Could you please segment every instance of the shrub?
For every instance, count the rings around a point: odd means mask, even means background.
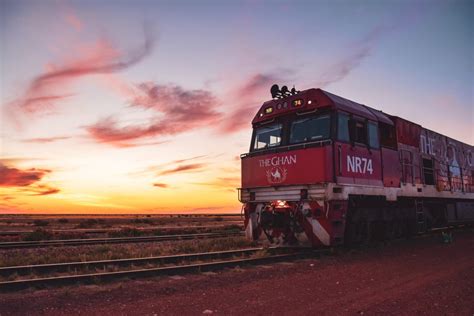
[[[68,223],[69,221],[69,220],[65,218],[62,218],[58,219],[58,222],[61,223]]]
[[[139,230],[135,228],[122,228],[121,230],[109,232],[108,235],[110,237],[134,237],[143,236],[144,234],[144,232]]]
[[[89,219],[82,221],[78,226],[78,228],[90,228],[98,224],[98,221],[95,219]]]
[[[69,239],[83,239],[88,238],[87,234],[83,232],[62,232],[54,234],[54,239],[64,240]]]
[[[33,224],[35,225],[33,226],[38,226],[43,227],[49,225],[49,222],[45,220],[34,220]]]
[[[147,218],[145,219],[136,219],[132,220],[132,223],[141,224],[139,223],[147,224],[151,225],[154,224],[152,220]]]
[[[24,236],[23,240],[28,241],[33,241],[48,240],[52,238],[52,233],[46,230],[40,228]]]

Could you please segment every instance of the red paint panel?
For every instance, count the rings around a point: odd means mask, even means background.
[[[373,149],[369,151],[365,146],[352,146],[349,144],[341,143],[335,145],[338,149],[337,166],[336,172],[338,180],[338,183],[372,185],[382,185],[381,159],[379,150]]]
[[[400,187],[401,172],[401,168],[399,159],[399,155],[398,151],[386,148],[382,148],[381,151],[382,155],[383,171],[383,180],[384,186],[389,187]]]
[[[330,179],[332,167],[330,156],[331,152],[331,147],[313,147],[315,148],[300,149],[281,153],[269,154],[251,157],[242,158],[242,188],[246,188],[272,186],[285,185],[306,184],[326,182]]]
[[[422,128],[420,125],[411,122],[398,117],[391,117],[395,122],[397,133],[397,138],[398,142],[404,144],[419,148],[420,136]]]

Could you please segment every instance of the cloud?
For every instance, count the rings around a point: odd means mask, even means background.
[[[55,2],[58,7],[60,16],[62,16],[63,20],[71,27],[76,31],[78,32],[82,31],[84,24],[84,23],[79,17],[76,12],[75,8],[72,5],[72,4],[67,1],[60,0]]]
[[[171,169],[175,169],[177,165],[180,166],[186,163],[185,165],[190,165],[187,162],[193,161],[193,165],[197,164],[206,165],[209,163],[205,159],[211,157],[211,155],[199,155],[188,158],[178,159],[170,161],[157,165],[152,165],[145,168],[141,170],[129,173],[129,175],[142,177],[144,175],[148,175],[152,174],[155,175],[159,174],[164,171],[168,171]],[[221,156],[219,155],[214,155],[213,158]]]
[[[39,181],[47,174],[51,172],[51,170],[43,169],[38,169],[34,168],[23,170],[18,169],[9,167],[3,164],[0,164],[0,186],[6,187],[15,186],[28,186],[34,183]]]
[[[251,75],[243,82],[236,86],[231,88],[227,98],[231,100],[239,100],[230,105],[231,112],[222,119],[219,130],[226,134],[237,132],[251,127],[251,121],[259,108],[263,102],[269,99],[269,90],[272,85],[276,83],[291,83],[293,77],[296,72],[286,69],[277,69],[271,72],[257,72]],[[393,24],[391,25],[380,25],[374,28],[362,38],[351,45],[347,50],[350,53],[324,69],[320,77],[312,86],[320,87],[324,87],[344,79],[370,55],[380,40],[397,27]]]
[[[29,143],[49,143],[58,141],[63,140],[69,139],[72,137],[70,136],[59,136],[55,137],[50,137],[38,138],[34,138],[26,139],[22,140],[22,142]]]
[[[25,162],[29,161],[33,161],[42,160],[41,158],[23,157],[6,157],[4,158],[0,158],[0,166],[3,165],[8,165]]]
[[[235,191],[236,187],[240,187],[240,177],[228,176],[230,177],[219,177],[209,182],[202,182],[194,183],[192,184],[214,187],[220,189]]]
[[[196,163],[194,164],[187,164],[178,166],[171,169],[164,170],[159,172],[158,175],[159,176],[167,175],[184,172],[192,171],[196,171],[201,169],[205,167],[206,165],[207,164],[200,163]]]
[[[56,64],[52,63],[48,64],[48,70],[34,78],[30,83],[24,95],[18,99],[10,103],[9,105],[13,112],[17,112],[34,114],[54,110],[56,103],[72,96],[72,94],[57,93],[63,91],[78,79],[89,75],[114,73],[128,68],[138,63],[151,53],[155,43],[155,39],[149,27],[145,26],[144,29],[144,43],[136,49],[128,53],[120,51],[112,45],[110,41],[106,39],[99,39],[92,45],[83,45],[79,44],[68,52],[68,57],[71,51],[76,52],[76,56],[70,57],[61,64]]]
[[[192,160],[196,160],[206,158],[210,156],[208,155],[199,155],[197,156],[192,157],[188,158],[175,160],[171,163],[181,163]]]
[[[329,65],[322,73],[318,81],[314,82],[314,86],[323,88],[331,84],[342,80],[348,76],[355,69],[360,66],[363,61],[372,54],[378,43],[389,33],[394,30],[395,25],[385,26],[387,25],[379,25],[374,28],[362,38],[354,43],[345,50],[349,53],[338,61]]]
[[[77,31],[81,31],[83,28],[83,22],[79,19],[77,15],[76,15],[72,12],[68,12],[70,13],[66,13],[64,16],[65,21]]]
[[[232,89],[229,100],[239,100],[231,105],[232,110],[222,121],[220,127],[220,131],[227,134],[236,132],[246,128],[250,128],[251,121],[263,101],[268,99],[269,91],[270,88],[273,84],[284,81],[283,76],[275,73],[255,73],[247,78],[243,83]]]
[[[33,195],[38,196],[54,194],[59,192],[60,190],[57,188],[52,187],[46,184],[40,183],[46,175],[52,171],[47,169],[42,169],[32,168],[23,170],[16,168],[7,166],[0,162],[0,187],[15,188],[19,188],[20,191],[30,193],[29,195]]]
[[[148,82],[134,86],[133,96],[130,102],[133,107],[139,107],[151,110],[153,111],[153,116],[147,124],[120,126],[116,119],[111,116],[100,120],[96,123],[92,125],[86,126],[86,130],[93,139],[100,143],[107,143],[122,148],[124,143],[131,143],[144,138],[173,135],[186,132],[194,129],[206,127],[217,121],[222,115],[216,110],[219,103],[211,92],[204,90],[186,90],[179,86],[175,85],[160,85]]]
[[[155,187],[164,188],[168,188],[169,186],[168,184],[162,183],[153,183],[154,188]]]
[[[37,196],[41,196],[59,193],[61,191],[57,188],[52,187],[47,185],[42,184],[38,184],[38,185],[31,186],[28,188],[28,192],[32,193],[29,195]]]

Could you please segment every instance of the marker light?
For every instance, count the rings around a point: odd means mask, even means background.
[[[273,111],[273,107],[269,107],[265,109],[265,114],[271,114]]]
[[[306,103],[310,105],[311,103],[312,105],[312,100],[310,100]]]

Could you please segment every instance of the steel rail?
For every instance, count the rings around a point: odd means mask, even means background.
[[[34,286],[42,286],[40,287],[78,283],[88,283],[102,281],[108,281],[122,278],[139,277],[148,277],[164,275],[181,274],[196,272],[201,272],[212,271],[244,265],[252,265],[292,260],[312,255],[320,255],[323,250],[298,249],[300,250],[288,251],[292,248],[274,248],[273,251],[277,249],[285,249],[287,253],[270,255],[262,257],[233,259],[209,262],[179,265],[160,267],[109,272],[70,275],[51,277],[28,279],[8,281],[0,282],[0,292],[19,290]],[[264,248],[257,248],[255,249],[247,249],[239,251],[226,251],[226,256],[256,252]],[[216,255],[224,252],[215,252],[213,253],[207,253],[195,254],[202,257],[208,254]]]
[[[184,260],[189,260],[210,259],[219,258],[237,255],[245,255],[252,254],[265,249],[258,246],[258,248],[251,248],[236,250],[197,253],[173,255],[145,257],[141,257],[118,259],[102,260],[75,262],[58,263],[31,265],[18,266],[0,267],[0,276],[7,277],[14,274],[21,275],[32,274],[30,273],[39,274],[53,272],[65,272],[73,270],[86,268],[91,269],[104,268],[111,265],[118,266],[129,266],[137,264],[157,263],[162,264],[166,264],[178,262]],[[268,248],[270,252],[275,248]]]
[[[128,237],[102,238],[71,239],[59,240],[28,241],[10,242],[6,242],[0,243],[0,249],[36,248],[37,247],[64,246],[90,245],[101,244],[135,243],[138,242],[155,242],[164,241],[185,240],[205,238],[212,238],[232,236],[242,235],[242,232],[217,232],[215,233],[208,233],[186,234],[172,235],[150,236]]]

